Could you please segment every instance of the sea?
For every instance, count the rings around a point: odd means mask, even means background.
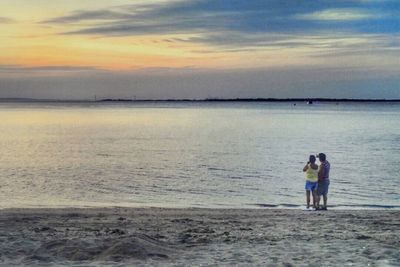
[[[309,156],[322,152],[326,154],[331,167],[328,205],[334,209],[400,209],[400,103],[316,102],[311,105],[304,102],[139,102],[0,102],[0,208],[108,207],[113,206],[129,207],[210,208],[305,208],[305,178],[302,170]]]

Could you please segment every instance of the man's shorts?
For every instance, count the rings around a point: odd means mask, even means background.
[[[329,179],[324,179],[326,180],[323,180],[319,182],[318,183],[318,187],[317,192],[320,197],[320,195],[327,196],[330,182]]]
[[[313,191],[317,190],[318,186],[318,182],[316,182],[306,181],[305,188],[305,190],[309,191]]]

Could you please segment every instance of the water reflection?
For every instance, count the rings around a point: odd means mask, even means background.
[[[258,104],[161,104],[152,104],[146,105],[68,105],[64,104],[24,106],[20,104],[0,104],[0,149],[1,157],[0,174],[0,202],[3,207],[70,205],[86,206],[91,205],[159,206],[246,207],[256,203],[264,205],[303,204],[303,175],[301,170],[304,159],[308,154],[323,151],[327,153],[332,166],[331,200],[333,205],[349,204],[354,205],[399,205],[399,190],[392,186],[398,183],[400,168],[400,151],[398,142],[400,129],[400,106],[353,105],[312,105]]]

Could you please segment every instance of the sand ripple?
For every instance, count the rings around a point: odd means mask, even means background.
[[[24,262],[27,262],[36,260],[44,262],[63,261],[120,261],[132,259],[139,259],[143,260],[149,258],[168,258],[173,251],[172,249],[168,249],[168,245],[163,242],[154,239],[144,234],[137,234],[119,239],[103,239],[89,240],[91,241],[80,239],[66,239],[54,240],[42,243],[39,248],[34,251],[32,255],[26,258]]]
[[[143,265],[156,266],[218,265],[228,266],[232,265],[293,266],[400,266],[400,210],[350,210],[333,210],[317,212],[294,210],[265,209],[261,210],[173,209],[135,209],[109,208],[107,209],[73,209],[5,210],[0,215],[0,265],[5,266],[15,265],[82,266],[139,266]]]

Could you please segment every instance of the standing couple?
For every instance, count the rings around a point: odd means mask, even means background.
[[[320,167],[315,163],[317,158],[313,155],[309,155],[309,160],[302,170],[306,175],[306,182],[305,187],[306,193],[307,209],[311,208],[310,207],[310,196],[312,193],[313,199],[313,206],[315,210],[327,210],[327,200],[328,190],[330,182],[329,178],[330,164],[326,159],[326,155],[323,153],[319,153],[317,156],[320,162]],[[323,206],[320,206],[320,199],[323,195]]]

